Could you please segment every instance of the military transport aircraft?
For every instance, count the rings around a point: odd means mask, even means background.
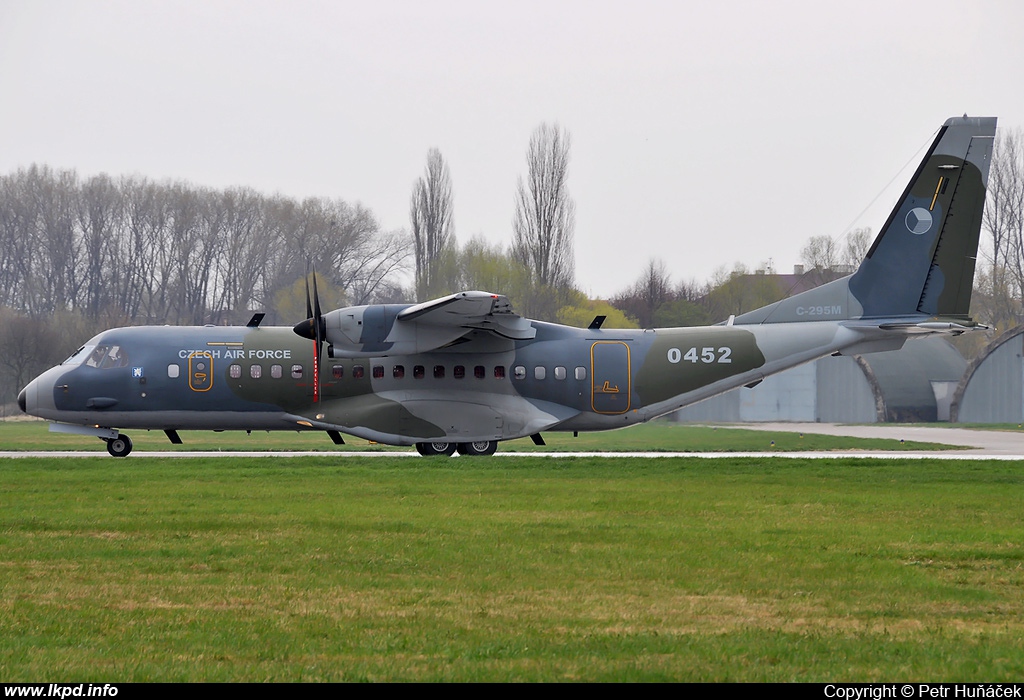
[[[471,290],[421,304],[357,306],[322,313],[314,282],[313,304],[307,296],[307,319],[294,327],[261,327],[262,313],[244,327],[131,327],[108,330],[91,339],[69,359],[34,379],[18,396],[22,411],[51,420],[51,430],[98,436],[113,456],[127,456],[133,443],[120,429],[163,429],[172,443],[180,443],[177,430],[320,430],[340,444],[344,433],[391,445],[414,445],[423,455],[490,455],[499,441],[529,436],[542,445],[541,431],[590,431],[617,428],[643,422],[738,386],[754,386],[766,376],[829,354],[855,354],[899,349],[909,337],[934,333],[956,334],[979,327],[968,315],[996,118],[947,119],[855,274],[710,327],[633,330],[603,329],[600,316],[586,329],[528,320],[516,314],[503,295]]]

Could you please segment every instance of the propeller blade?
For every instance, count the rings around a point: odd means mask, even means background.
[[[305,278],[305,291],[306,311],[307,319],[314,317],[311,303],[308,272]]]
[[[322,314],[317,287],[316,275],[314,266],[313,271],[313,288],[314,310],[311,315],[316,321],[318,337],[321,332],[320,330],[322,322]]]
[[[325,321],[323,320],[317,285],[315,266],[312,267],[313,276],[313,301],[314,305],[312,314],[312,318],[314,326],[313,333],[315,342],[314,347],[314,364],[313,368],[314,394],[314,402],[319,402],[320,398],[320,361],[322,353],[322,341],[325,334]]]

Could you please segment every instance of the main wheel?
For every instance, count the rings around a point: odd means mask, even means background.
[[[497,441],[478,441],[480,442],[463,443],[459,443],[457,447],[459,454],[463,456],[487,456],[492,455],[496,452],[497,445]]]
[[[416,444],[416,448],[419,453],[424,456],[450,456],[455,453],[456,444],[447,442],[424,442]]]
[[[130,438],[126,435],[121,434],[117,437],[106,441],[107,445],[107,450],[109,454],[115,457],[126,457],[132,450],[133,444]]]

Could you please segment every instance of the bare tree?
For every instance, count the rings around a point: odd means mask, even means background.
[[[423,301],[438,292],[434,269],[442,253],[448,245],[452,236],[452,186],[448,167],[438,149],[432,148],[428,153],[425,173],[414,185],[410,203],[410,215],[415,246],[415,281],[418,301]]]
[[[219,206],[226,214],[224,226],[223,251],[216,261],[217,281],[212,311],[214,323],[223,321],[244,322],[253,308],[253,302],[266,262],[267,253],[272,249],[271,233],[264,221],[264,209],[261,196],[253,190],[240,188],[227,190],[219,196]]]
[[[841,257],[841,263],[856,269],[866,256],[872,242],[872,232],[870,227],[863,227],[852,230],[847,234]]]
[[[832,269],[839,263],[839,250],[835,240],[830,235],[812,236],[801,251],[801,259],[809,269],[826,270]]]
[[[410,246],[408,235],[383,231],[370,210],[343,201],[313,198],[300,202],[279,196],[270,198],[248,189],[209,190],[181,182],[154,183],[134,176],[115,180],[104,174],[81,181],[74,171],[56,171],[36,165],[0,177],[0,305],[17,315],[38,318],[63,314],[87,319],[90,329],[129,322],[154,323],[241,322],[257,307],[272,311],[276,292],[302,279],[310,263],[355,303],[405,299],[402,283]]]
[[[33,318],[19,315],[7,309],[0,308],[0,326],[5,330],[0,335],[0,403],[9,400],[36,375],[60,360],[60,329],[49,323],[47,319]]]
[[[990,268],[978,277],[983,288],[979,300],[985,307],[986,319],[1004,329],[1024,320],[1021,297],[1024,292],[1024,135],[1020,130],[1000,131],[996,141],[991,166],[983,224],[990,237],[990,245],[985,252],[990,262]]]
[[[567,181],[570,152],[570,135],[557,125],[542,124],[532,134],[527,152],[528,175],[526,183],[521,177],[518,184],[513,225],[512,255],[532,272],[535,284],[557,290],[570,288],[574,280],[574,258],[573,241],[575,214],[575,205],[568,192]]]
[[[114,306],[118,293],[118,289],[123,283],[125,263],[119,252],[120,226],[123,220],[122,209],[122,192],[109,176],[102,174],[89,179],[81,186],[77,218],[83,247],[85,311],[90,318],[98,318],[104,312],[113,313],[119,320],[125,318],[124,310]]]
[[[633,285],[613,298],[612,305],[631,316],[644,328],[654,327],[655,312],[665,303],[674,299],[674,292],[671,286],[670,276],[663,261],[652,258],[641,275]]]

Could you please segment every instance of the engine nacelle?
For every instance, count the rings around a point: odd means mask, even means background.
[[[410,306],[389,304],[348,307],[329,312],[323,316],[325,328],[324,339],[330,344],[329,357],[355,357],[420,353],[432,350],[452,342],[465,334],[466,329],[456,326],[437,326],[399,320],[398,313]]]
[[[529,321],[512,312],[506,297],[476,291],[460,293],[422,304],[412,305],[389,304],[347,307],[329,312],[320,317],[319,339],[330,344],[329,357],[357,357],[424,353],[446,346],[473,332],[485,332],[493,338],[508,340],[535,338],[536,331]],[[301,336],[313,339],[317,337],[316,320],[311,318],[296,325],[294,331]]]

